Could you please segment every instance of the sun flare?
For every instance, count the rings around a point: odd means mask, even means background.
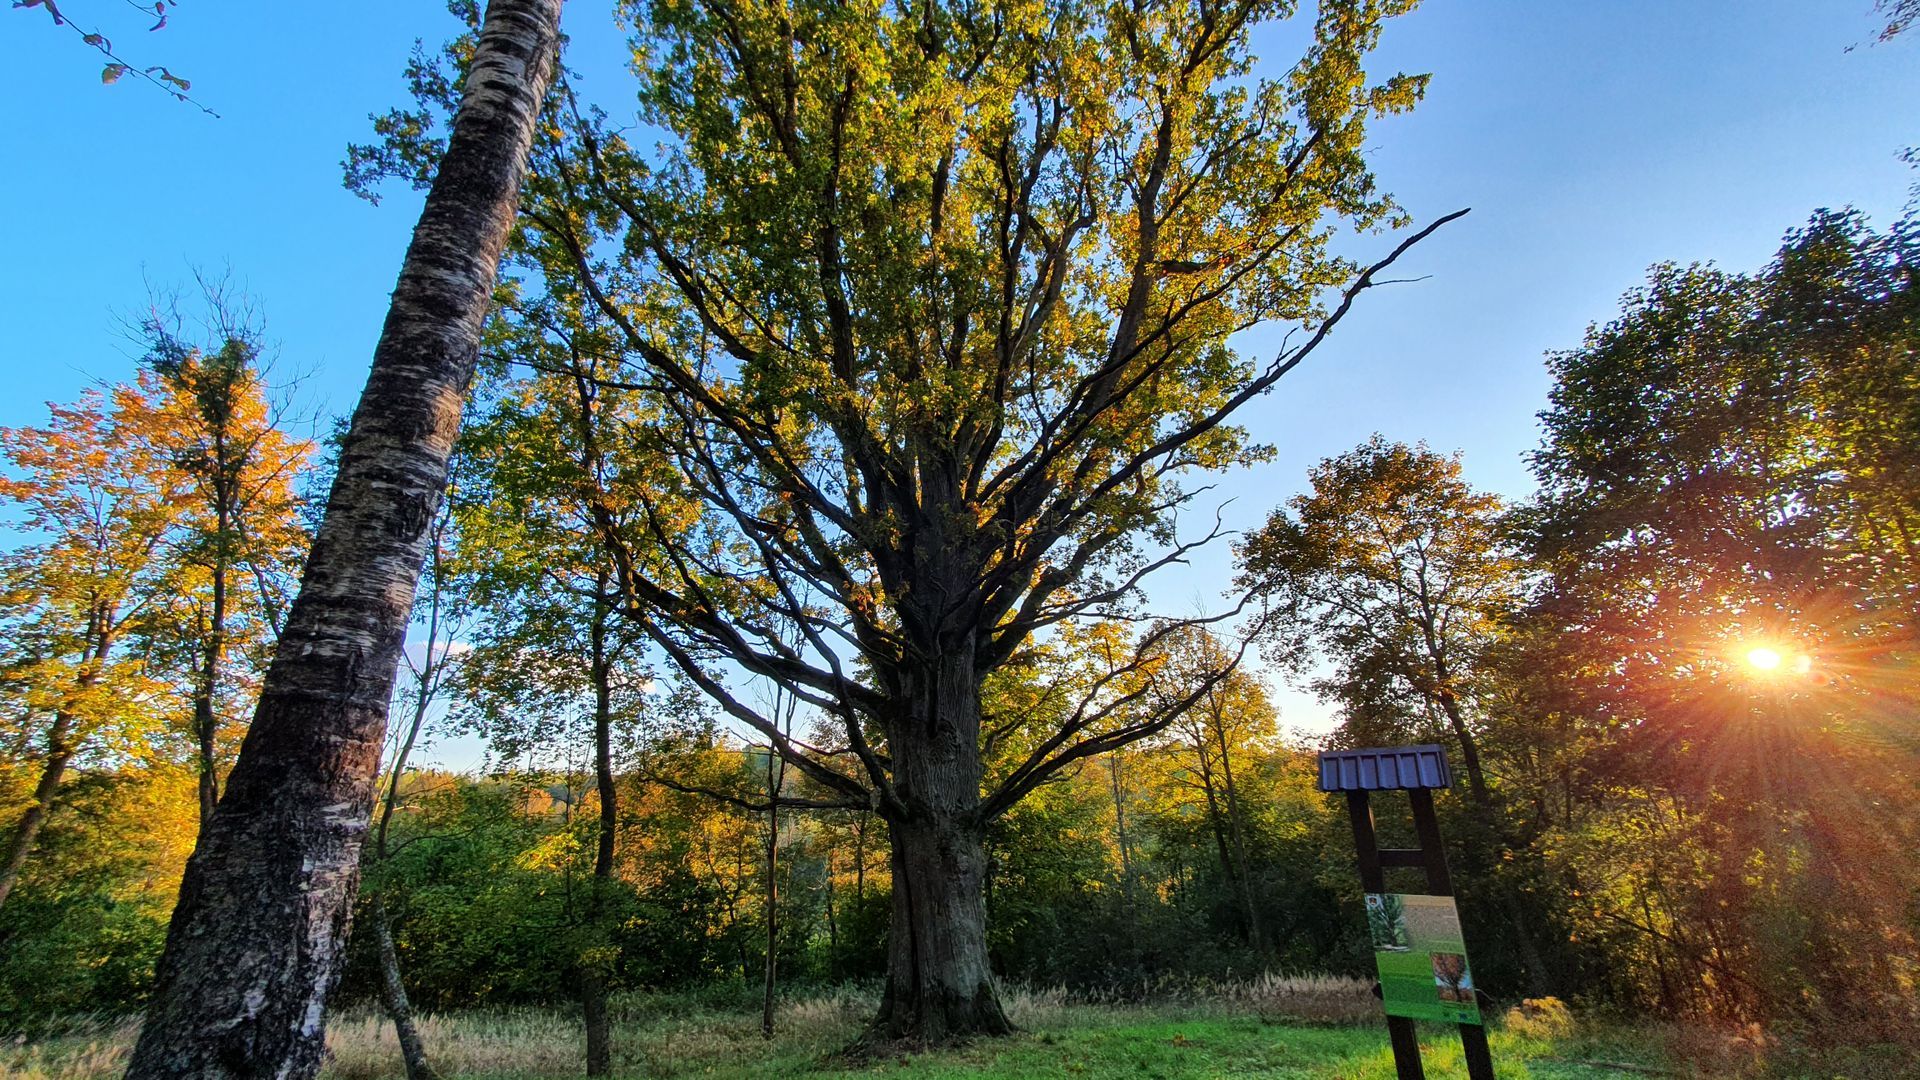
[[[1773,671],[1779,669],[1784,661],[1780,652],[1770,647],[1764,646],[1757,646],[1748,650],[1746,654],[1746,661],[1753,668],[1763,671]]]

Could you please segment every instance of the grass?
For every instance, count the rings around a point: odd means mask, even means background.
[[[1391,1080],[1395,1072],[1376,1004],[1357,981],[1267,978],[1213,995],[1139,1005],[1082,1002],[1058,991],[1010,991],[1006,1003],[1022,1034],[953,1048],[855,1063],[840,1057],[872,1006],[864,997],[842,992],[787,1002],[780,1009],[776,1039],[762,1040],[755,1011],[695,1006],[683,1000],[633,996],[616,1009],[616,1076],[731,1080],[903,1078],[914,1080],[1210,1080],[1231,1077]],[[1813,1061],[1805,1072],[1773,1069],[1739,1040],[1708,1041],[1661,1029],[1576,1028],[1551,1034],[1519,1021],[1492,1030],[1493,1053],[1501,1080],[1632,1080],[1636,1077],[1811,1077],[1871,1080],[1901,1076],[1904,1058],[1894,1055]],[[577,1017],[568,1011],[530,1009],[472,1012],[423,1018],[424,1035],[443,1075],[494,1080],[541,1080],[582,1075],[582,1049]],[[132,1024],[85,1020],[36,1042],[0,1043],[0,1076],[22,1080],[101,1080],[119,1075],[133,1034]],[[331,1022],[326,1080],[384,1080],[403,1076],[391,1025],[372,1012],[348,1012]],[[1453,1030],[1433,1025],[1421,1031],[1428,1077],[1465,1076]]]

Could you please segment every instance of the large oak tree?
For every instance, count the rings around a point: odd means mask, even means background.
[[[1000,814],[1073,763],[1160,731],[1225,674],[1214,671],[1174,694],[1154,675],[1178,621],[1145,622],[1141,582],[1216,535],[1180,536],[1176,518],[1201,492],[1180,478],[1262,455],[1230,417],[1315,350],[1382,269],[1434,225],[1368,269],[1335,254],[1334,236],[1403,219],[1374,183],[1362,151],[1370,119],[1415,103],[1423,77],[1368,78],[1363,59],[1402,2],[1337,0],[1319,5],[1311,27],[1273,26],[1298,12],[1292,3],[765,3],[703,0],[624,5],[632,22],[642,128],[625,127],[575,98],[570,85],[540,136],[515,251],[525,278],[507,305],[506,351],[543,373],[652,401],[635,422],[582,424],[580,498],[615,565],[615,602],[678,668],[827,795],[804,801],[878,811],[892,834],[893,910],[888,979],[875,1035],[920,1040],[1007,1030],[988,967],[982,895],[985,829]],[[1101,674],[1031,715],[985,715],[982,685],[1074,622],[1119,619],[1150,627]],[[377,120],[385,145],[353,150],[348,183],[362,189],[380,175],[431,176],[431,113],[456,80],[423,56],[408,73],[424,107]],[[775,680],[830,723],[827,739],[793,740],[742,691],[742,677]],[[1306,46],[1291,65],[1256,64],[1253,35],[1291,28]],[[1243,355],[1235,335],[1266,323],[1294,328],[1272,355]],[[618,483],[646,457],[671,464],[652,485]]]
[[[684,672],[840,804],[877,810],[892,833],[893,909],[889,972],[875,1035],[920,1040],[1007,1031],[989,968],[984,929],[982,838],[989,822],[1065,767],[1161,730],[1221,672],[1176,695],[1145,690],[1159,640],[1182,624],[1160,623],[1048,721],[982,715],[982,683],[1066,623],[1142,616],[1140,582],[1214,535],[1179,537],[1175,518],[1200,493],[1180,476],[1250,461],[1262,452],[1229,418],[1315,349],[1384,266],[1433,225],[1366,270],[1333,252],[1334,235],[1402,219],[1375,186],[1362,151],[1369,120],[1415,103],[1422,77],[1369,78],[1363,59],[1402,2],[1324,2],[1291,65],[1256,64],[1251,40],[1297,11],[1291,3],[662,3],[630,5],[646,145],[575,103],[542,140],[524,208],[522,254],[537,296],[521,312],[601,369],[596,382],[653,395],[659,419],[624,438],[674,462],[682,478],[663,491],[588,492],[604,542],[617,553],[620,606]],[[737,691],[741,674],[778,681],[835,724],[826,743],[795,741]],[[1265,323],[1296,328],[1273,355],[1243,355],[1234,335]],[[981,750],[1025,722],[1024,754],[989,770]],[[649,510],[701,504],[697,521]]]

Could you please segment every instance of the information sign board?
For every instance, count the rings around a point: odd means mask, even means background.
[[[1375,952],[1384,1009],[1389,1015],[1454,1023],[1482,1024],[1454,899],[1448,896],[1383,893],[1365,893],[1369,929]]]

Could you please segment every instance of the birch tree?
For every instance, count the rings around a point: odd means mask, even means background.
[[[129,1077],[310,1077],[320,1068],[326,999],[340,972],[398,659],[503,249],[510,231],[535,120],[546,95],[557,46],[560,0],[493,0],[481,31],[450,140],[407,254],[365,390],[344,443],[327,507],[248,733],[215,815],[188,866],[157,975],[154,1000],[129,1066]]]

